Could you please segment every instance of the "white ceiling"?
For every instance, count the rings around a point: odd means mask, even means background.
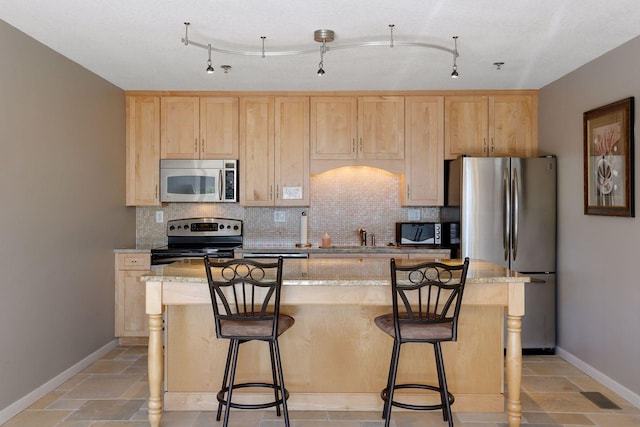
[[[125,90],[375,90],[538,89],[640,34],[640,8],[637,0],[252,0],[0,0],[0,18],[60,53]],[[398,46],[331,50],[325,54],[323,78],[317,76],[320,44],[313,40],[314,29],[330,29],[336,32],[336,40],[328,46],[373,40],[389,40],[389,24],[394,24],[394,40],[436,44],[453,49],[453,36],[459,36],[457,60],[460,78],[450,79],[453,56],[440,50]],[[205,74],[207,50],[182,44],[185,20],[191,22],[189,40],[226,49],[260,51],[264,35],[266,51],[317,49],[317,53],[295,56],[244,56],[213,53],[214,75]],[[221,67],[224,63],[233,67],[226,75]],[[493,62],[505,62],[501,70],[496,69]]]

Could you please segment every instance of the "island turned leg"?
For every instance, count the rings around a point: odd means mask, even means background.
[[[162,314],[153,314],[149,316],[149,334],[148,367],[149,396],[148,409],[148,416],[151,427],[159,427],[162,414],[162,394],[161,392],[163,371],[162,368]]]
[[[507,402],[507,417],[509,427],[519,427],[521,423],[521,409],[520,392],[522,373],[522,358],[521,335],[521,316],[507,315],[507,347],[506,364],[507,386],[508,395]]]
[[[151,427],[159,427],[162,414],[162,393],[163,371],[162,318],[162,284],[159,282],[146,282],[146,312],[148,315],[149,331],[148,354],[148,373],[149,391],[148,416]]]

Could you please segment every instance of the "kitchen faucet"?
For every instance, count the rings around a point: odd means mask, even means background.
[[[361,228],[357,230],[359,234],[360,240],[360,245],[362,246],[366,246],[367,244],[367,233],[365,229]]]

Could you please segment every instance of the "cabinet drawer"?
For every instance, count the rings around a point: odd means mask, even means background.
[[[129,254],[116,254],[117,269],[122,270],[150,270],[150,254],[146,253],[133,253]]]

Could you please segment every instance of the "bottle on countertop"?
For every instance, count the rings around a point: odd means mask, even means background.
[[[331,246],[331,238],[327,231],[325,231],[325,232],[321,239],[322,243],[322,246],[325,247]]]

